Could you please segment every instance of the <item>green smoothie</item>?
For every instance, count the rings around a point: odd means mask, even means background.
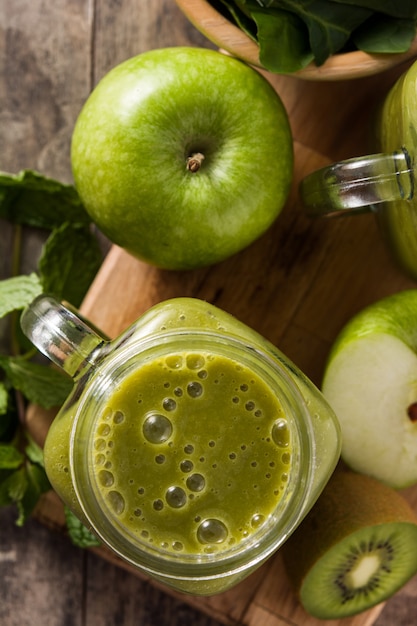
[[[50,427],[44,450],[45,465],[51,484],[67,505],[118,554],[152,576],[179,590],[205,595],[224,591],[254,570],[277,549],[313,505],[335,467],[341,450],[337,419],[317,388],[282,353],[257,333],[219,309],[196,299],[178,298],[154,306],[116,340],[106,341],[72,320],[68,335],[81,337],[80,343],[67,340],[71,348],[67,356],[55,349],[47,351],[75,380],[74,390]],[[36,313],[37,337],[51,336],[51,327]],[[56,341],[61,349],[67,326],[65,320]]]
[[[109,516],[115,515],[127,532],[165,550],[194,554],[214,552],[241,542],[270,517],[285,490],[291,463],[291,438],[284,411],[278,398],[258,375],[228,357],[205,352],[176,353],[147,363],[127,377],[104,406],[94,432],[94,462],[97,498],[103,500]]]

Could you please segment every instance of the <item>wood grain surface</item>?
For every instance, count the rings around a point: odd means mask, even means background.
[[[373,108],[407,64],[374,77],[335,83],[304,82],[292,77],[267,76],[287,106],[294,137],[295,163],[293,190],[281,217],[265,236],[241,253],[216,267],[185,273],[160,271],[136,260],[113,246],[81,309],[106,333],[114,336],[151,305],[169,297],[191,295],[211,301],[256,329],[278,346],[319,385],[328,348],[343,323],[363,306],[385,295],[415,285],[395,268],[385,249],[372,215],[336,220],[309,220],[302,215],[296,190],[299,179],[313,169],[334,160],[367,153]],[[14,172],[27,167],[64,181],[70,181],[69,144],[75,118],[92,87],[113,65],[144,50],[174,45],[195,45],[212,47],[187,21],[172,0],[70,0],[29,0],[0,1],[0,169]],[[288,589],[279,555],[231,592],[204,600],[170,593],[138,575],[106,551],[82,551],[73,547],[62,533],[62,505],[54,493],[47,494],[36,514],[23,530],[14,526],[14,510],[0,509],[0,624],[7,626],[93,626],[176,625],[214,626],[220,623],[253,626],[315,626],[321,622],[306,617]],[[413,580],[385,605],[353,619],[326,623],[350,626],[411,626],[415,624],[417,581]],[[0,275],[7,276],[10,266],[12,233],[7,224],[0,224]],[[29,231],[22,268],[30,268],[37,260],[42,234]],[[44,437],[50,417],[35,410],[28,416],[40,441]],[[416,490],[405,493],[416,506]],[[7,340],[7,327],[0,326],[3,337]]]

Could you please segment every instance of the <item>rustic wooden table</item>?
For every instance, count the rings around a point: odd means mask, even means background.
[[[173,0],[54,0],[0,0],[0,169],[12,172],[25,168],[34,169],[63,181],[70,181],[69,143],[76,116],[92,87],[117,62],[147,49],[176,45],[211,46],[183,17]],[[16,527],[14,509],[0,509],[0,624],[7,626],[136,626],[141,625],[154,626],[216,626],[220,621],[189,605],[183,598],[175,598],[96,554],[75,548],[66,537],[33,519],[22,529]],[[350,111],[348,98],[364,87],[363,81],[353,85],[303,85],[290,80],[276,83],[290,112],[296,140],[312,147],[319,137],[321,154],[333,159],[351,156],[364,147],[363,130],[358,113],[364,103],[378,97],[395,78],[394,72],[369,81],[369,93]],[[377,284],[380,276],[370,263],[375,280],[369,285],[360,282],[349,290],[343,314],[334,317],[324,341],[314,323],[309,327],[302,315],[284,340],[288,354],[317,379],[328,344],[341,322],[366,301],[412,284],[393,269],[376,243],[375,256],[383,259],[384,285]],[[381,613],[362,624],[378,626],[412,626],[416,624],[417,582],[415,578],[385,605]],[[0,233],[0,277],[8,275],[12,234],[7,224],[2,223]],[[307,328],[317,332],[315,350],[317,369],[311,366],[312,357],[306,358],[302,346]],[[23,267],[30,270],[39,248],[36,233],[30,233]],[[295,273],[282,240],[283,250],[282,275]],[[248,323],[256,321],[237,304],[238,293],[230,306]],[[321,230],[311,231],[312,245],[321,245]],[[324,137],[319,124],[331,119],[330,132]],[[343,245],[356,245],[354,227],[346,230],[351,240]],[[264,290],[259,296],[268,305],[273,295]],[[366,228],[360,225],[358,233],[360,249]],[[333,304],[338,302],[343,291],[335,289]],[[314,110],[303,105],[308,98],[316,103]],[[272,325],[261,329],[274,339]],[[338,97],[338,119],[332,104]],[[324,315],[324,305],[313,310]],[[263,626],[279,621],[258,621]],[[291,241],[292,245],[299,239],[296,231]],[[4,341],[7,329],[0,325]],[[214,293],[216,287],[208,282],[208,288]],[[349,123],[349,136],[342,134]],[[284,618],[279,624],[294,624]],[[368,223],[372,238],[373,223]]]

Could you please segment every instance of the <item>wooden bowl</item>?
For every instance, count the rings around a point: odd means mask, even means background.
[[[263,69],[259,59],[259,46],[239,28],[220,13],[206,0],[175,0],[178,6],[193,25],[213,43],[221,49],[238,58],[250,64]],[[402,63],[417,56],[417,36],[408,51],[404,53],[392,54],[369,54],[359,51],[333,55],[324,64],[318,67],[313,62],[305,68],[292,74],[303,79],[332,81],[357,78],[376,74]]]

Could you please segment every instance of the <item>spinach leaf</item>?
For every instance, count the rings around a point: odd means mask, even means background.
[[[358,6],[372,10],[373,12],[380,13],[393,17],[408,19],[417,19],[417,4],[415,0],[330,0],[328,1],[351,6]]]
[[[375,15],[353,33],[352,38],[357,48],[368,53],[379,53],[406,52],[409,48],[416,32],[416,27],[414,21],[401,19],[388,18],[383,15]]]
[[[228,2],[228,0],[220,0],[221,5],[227,12],[227,16],[239,26],[243,32],[245,32],[252,40],[257,40],[256,25],[250,12],[245,5],[245,0],[236,0],[233,2]]]
[[[352,31],[364,22],[371,14],[370,10],[359,7],[350,6],[348,12],[343,5],[323,0],[279,0],[279,4],[285,8],[292,11],[302,19],[308,28],[309,42],[317,65],[322,65],[329,57],[342,49],[348,41]]]
[[[308,46],[308,34],[303,23],[294,15],[286,11],[272,9],[268,11],[257,8],[251,4],[252,15],[257,27],[257,34],[260,47],[260,63],[271,71],[282,73],[290,73],[303,68],[313,60],[313,54]]]

